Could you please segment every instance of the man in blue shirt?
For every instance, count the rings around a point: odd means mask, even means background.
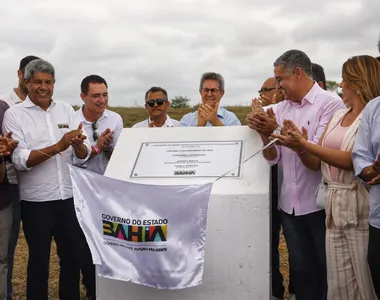
[[[365,181],[371,186],[370,193],[370,215],[368,255],[368,263],[370,267],[373,284],[378,298],[380,299],[380,211],[380,125],[380,96],[369,102],[364,109],[361,122],[358,131],[353,151],[353,164],[356,175]]]
[[[212,72],[202,74],[199,91],[201,95],[202,102],[196,112],[186,114],[180,121],[180,126],[192,127],[197,126],[240,126],[241,124],[235,114],[219,106],[220,101],[224,94],[224,79],[220,74]]]

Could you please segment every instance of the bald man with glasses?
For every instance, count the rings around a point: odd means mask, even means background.
[[[132,126],[132,128],[170,127],[179,127],[179,121],[170,118],[167,113],[170,106],[170,102],[168,99],[168,94],[166,90],[160,87],[151,87],[145,94],[145,107],[148,113],[149,118]]]
[[[276,88],[276,79],[273,77],[269,77],[271,78],[266,79],[262,85],[262,86],[258,92],[259,94],[259,98],[253,100],[258,100],[259,104],[263,107],[264,107],[278,103],[284,100],[284,97],[282,92]]]

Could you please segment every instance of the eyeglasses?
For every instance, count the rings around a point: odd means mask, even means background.
[[[95,123],[92,123],[93,135],[94,142],[95,140],[96,142],[99,137],[99,132],[96,130],[99,128],[99,124],[98,126],[97,122],[93,122]]]
[[[219,92],[220,92],[220,90],[216,88],[209,89],[207,88],[203,88],[201,89],[202,93],[207,94],[210,92],[213,94],[215,94]]]
[[[147,101],[146,104],[147,105],[151,107],[154,107],[155,104],[157,104],[157,106],[162,106],[166,100],[164,99],[159,99],[153,100],[154,99]]]
[[[273,88],[262,88],[257,92],[260,93],[269,92],[276,89],[275,87]]]

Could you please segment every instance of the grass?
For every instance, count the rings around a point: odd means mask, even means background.
[[[123,119],[124,123],[124,127],[130,127],[136,123],[143,120],[147,118],[147,113],[145,108],[129,108],[115,107],[110,109],[120,114]],[[247,125],[246,119],[246,115],[251,111],[251,107],[243,106],[234,106],[232,107],[224,107],[227,109],[235,113],[243,125]],[[180,120],[184,114],[194,111],[192,108],[179,108],[175,109],[170,109],[168,113],[172,119]]]
[[[13,278],[14,292],[13,300],[22,300],[26,299],[26,269],[28,257],[28,248],[22,230],[21,230],[17,248],[16,248],[14,272]],[[58,299],[58,285],[59,263],[56,251],[55,245],[53,242],[51,253],[50,273],[49,282],[49,299],[54,300]],[[145,108],[128,108],[116,107],[110,109],[118,113],[122,116],[124,123],[124,127],[130,127],[134,124],[147,118],[147,114]],[[284,284],[286,288],[288,284],[288,255],[286,245],[281,234],[280,246],[281,264],[281,271],[284,276],[285,283]],[[250,111],[251,107],[244,107],[227,107],[225,108],[235,113],[244,125],[246,124],[246,116]],[[174,119],[180,120],[183,115],[194,110],[187,108],[182,109],[171,109],[168,114]],[[83,288],[82,293],[83,299],[85,299]]]

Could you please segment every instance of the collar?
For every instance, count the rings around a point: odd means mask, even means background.
[[[295,102],[287,99],[285,99],[289,101],[291,105],[298,106],[302,106],[307,102],[311,104],[313,104],[315,100],[316,97],[321,90],[323,91],[323,90],[314,80],[314,84],[313,86],[303,98],[300,104],[297,102]]]
[[[217,116],[223,119],[224,117],[224,112],[226,110],[220,107],[218,107]]]
[[[23,103],[24,103],[26,108],[35,107],[39,107],[33,103],[30,99],[29,96],[27,96]],[[52,107],[56,102],[55,102],[52,97],[51,102],[51,103],[49,107],[48,108],[48,109]]]
[[[320,90],[324,90],[316,83],[318,82],[314,82],[314,84],[312,88],[309,91],[304,97],[302,100],[302,104],[303,103],[305,99],[307,101],[311,104],[315,103],[314,102],[316,97],[320,91]]]
[[[12,100],[14,103],[15,104],[21,103],[24,101],[22,100],[21,100],[15,91],[15,89],[12,89],[11,94],[10,92],[10,96]]]
[[[167,117],[165,122],[163,126],[161,127],[174,127],[173,123],[170,117],[168,116],[170,115],[166,115],[166,117]],[[147,121],[148,122],[148,126],[150,125],[151,121],[150,116]]]
[[[83,113],[84,105],[78,110],[79,114],[80,121],[82,121],[86,123],[91,124],[95,122],[91,122],[87,120],[85,119],[87,118],[85,118]],[[109,116],[108,111],[106,108],[105,110],[101,116],[96,122],[100,122],[99,121],[104,118],[108,118]]]

